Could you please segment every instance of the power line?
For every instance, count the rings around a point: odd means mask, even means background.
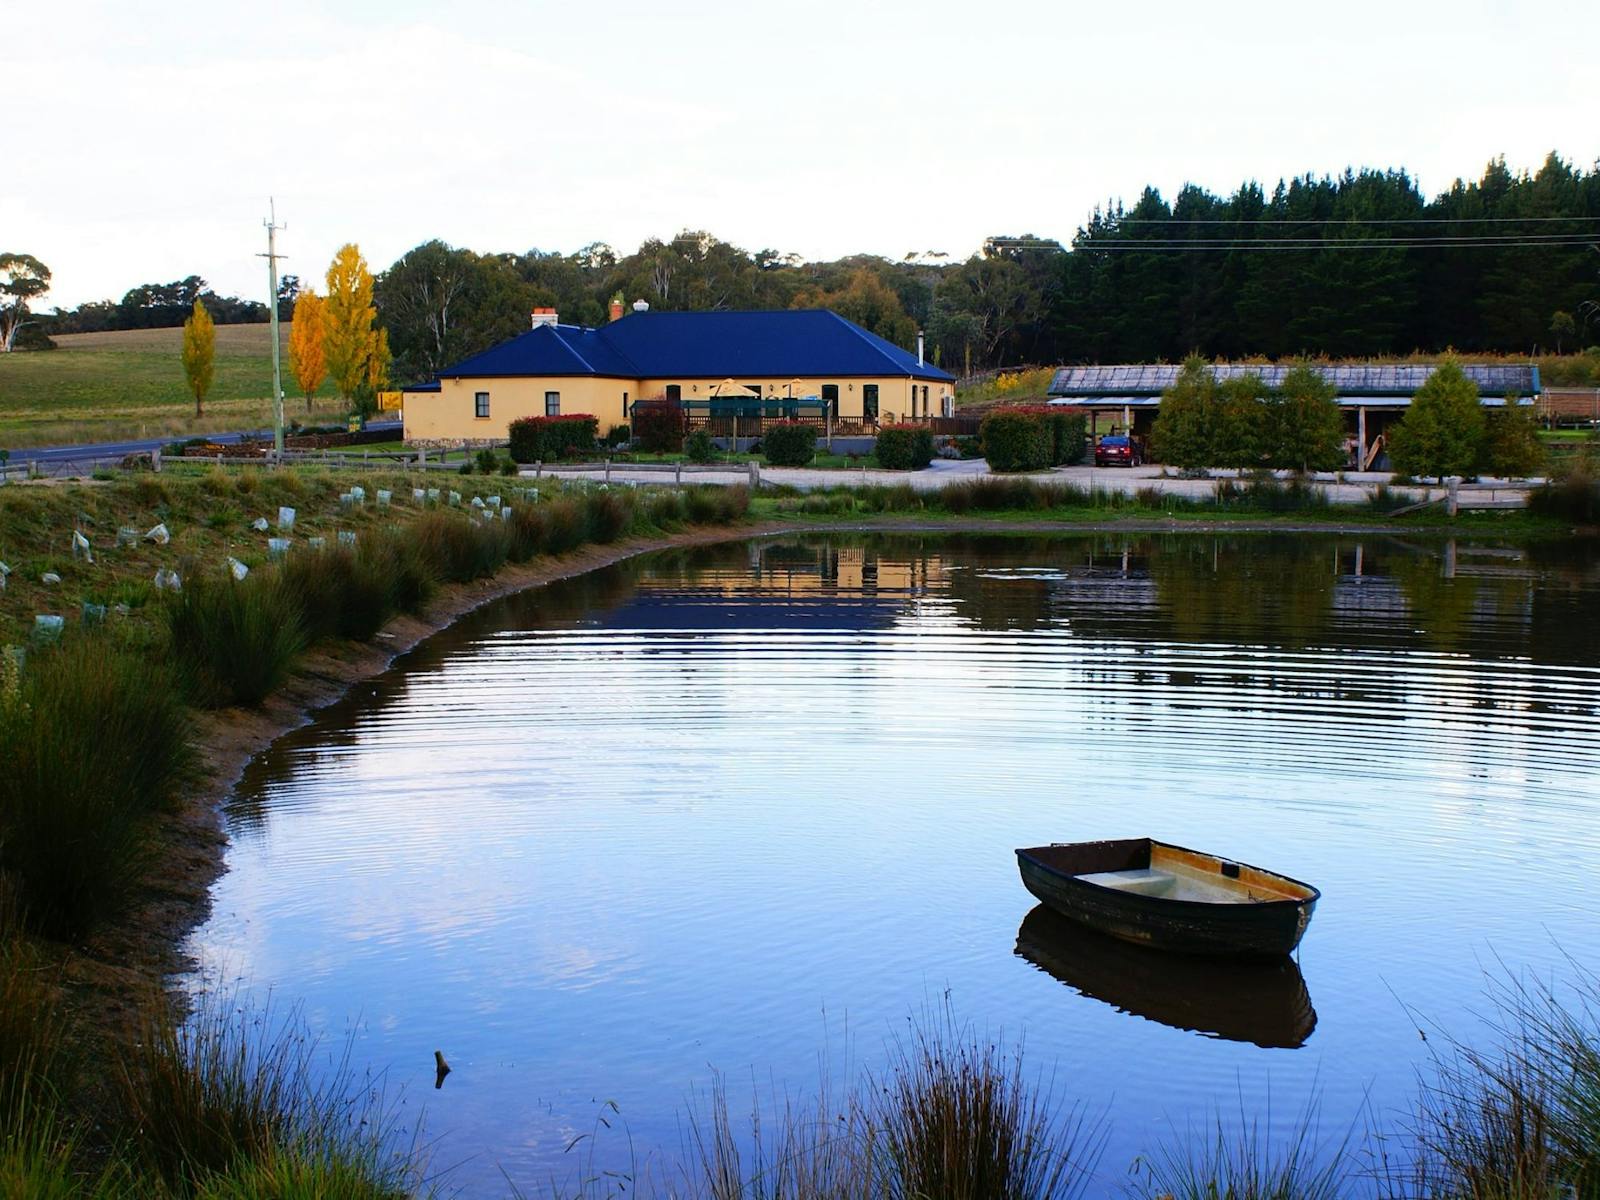
[[[1509,217],[1497,216],[1493,217],[1441,217],[1385,218],[1335,217],[1327,218],[1146,218],[1120,217],[1103,219],[1116,224],[1207,225],[1242,224],[1267,225],[1322,225],[1463,224],[1578,222],[1600,223],[1600,216],[1565,216]]]

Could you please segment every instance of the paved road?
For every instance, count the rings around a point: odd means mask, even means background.
[[[12,450],[9,462],[14,466],[34,461],[47,462],[71,461],[92,458],[110,458],[162,448],[178,439],[170,436],[164,438],[19,449]],[[209,440],[221,444],[234,444],[240,441],[272,436],[272,430],[258,431],[241,431],[203,435]],[[400,421],[370,422],[367,428],[399,434],[402,428]]]

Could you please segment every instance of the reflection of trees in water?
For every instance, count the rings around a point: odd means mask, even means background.
[[[1413,626],[1430,646],[1451,649],[1458,646],[1472,621],[1477,604],[1477,580],[1446,576],[1442,558],[1433,554],[1401,554],[1393,557],[1388,564],[1389,572],[1398,584],[1411,612]]]
[[[1330,626],[1336,577],[1330,558],[1330,543],[1323,539],[1283,536],[1253,536],[1246,538],[1211,538],[1190,536],[1159,537],[1152,546],[1148,567],[1163,611],[1170,621],[1173,634],[1182,640],[1266,642],[1299,648],[1316,639]]]

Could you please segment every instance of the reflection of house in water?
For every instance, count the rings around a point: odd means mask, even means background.
[[[727,549],[688,574],[654,570],[641,576],[634,591],[619,605],[595,616],[602,626],[673,629],[784,628],[851,629],[887,628],[931,594],[945,590],[946,570],[942,557],[922,551],[906,553],[873,545],[842,545],[829,540],[755,541]]]

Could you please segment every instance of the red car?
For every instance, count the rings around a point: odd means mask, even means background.
[[[1125,435],[1107,435],[1099,438],[1094,453],[1094,459],[1096,467],[1117,465],[1135,467],[1142,465],[1144,458],[1144,446],[1141,439]]]

